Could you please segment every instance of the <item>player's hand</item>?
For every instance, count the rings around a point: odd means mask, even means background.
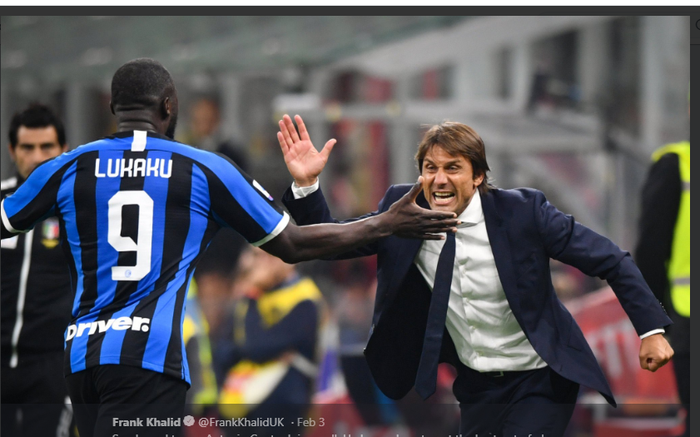
[[[420,176],[416,184],[400,199],[392,205],[386,213],[389,216],[391,229],[393,234],[404,238],[413,238],[429,240],[438,240],[446,238],[442,233],[451,232],[456,232],[456,227],[459,223],[454,212],[444,212],[434,211],[420,207],[414,202],[422,189],[422,176]]]
[[[336,142],[336,139],[330,139],[324,146],[320,153],[316,150],[310,139],[308,132],[302,119],[299,115],[294,116],[299,130],[298,133],[289,115],[285,114],[279,122],[280,131],[276,134],[284,156],[284,160],[290,173],[298,186],[303,187],[313,185],[322,171]]]
[[[639,356],[641,368],[653,372],[657,370],[667,363],[674,356],[674,351],[662,334],[654,334],[642,339],[640,349]]]

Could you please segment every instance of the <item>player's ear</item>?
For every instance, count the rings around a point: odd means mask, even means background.
[[[479,174],[473,178],[473,180],[476,188],[477,187],[483,182],[485,176],[484,172],[479,172]]]
[[[114,115],[116,115],[114,109],[112,101],[110,101],[109,105],[111,113]]]
[[[166,97],[162,100],[161,107],[161,114],[163,118],[164,119],[168,118],[171,115],[172,111],[172,101],[170,97]]]

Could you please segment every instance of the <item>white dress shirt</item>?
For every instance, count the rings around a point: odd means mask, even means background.
[[[546,363],[535,351],[512,313],[500,280],[488,237],[478,190],[467,207],[458,218],[463,223],[457,227],[455,261],[446,321],[446,325],[462,363],[476,371],[513,371],[530,370],[545,367]],[[445,240],[425,240],[414,261],[432,291],[439,255]]]

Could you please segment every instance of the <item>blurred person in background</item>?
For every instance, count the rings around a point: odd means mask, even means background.
[[[365,354],[376,383],[392,399],[403,398],[413,387],[425,400],[435,392],[438,362],[448,362],[458,369],[453,391],[461,407],[461,435],[563,435],[573,412],[580,384],[598,390],[611,405],[617,405],[602,370],[576,322],[554,294],[549,259],[562,261],[609,283],[642,339],[639,354],[640,367],[653,372],[668,362],[674,353],[662,334],[671,321],[649,288],[628,252],[620,250],[614,243],[580,224],[551,205],[540,191],[528,188],[502,190],[490,185],[484,143],[475,131],[462,123],[448,122],[430,127],[420,142],[416,158],[424,189],[416,202],[425,208],[456,213],[461,222],[456,235],[448,233],[445,241],[424,242],[392,236],[340,255],[340,259],[377,254],[378,282],[373,321]],[[287,114],[279,123],[278,139],[288,168],[295,181],[282,198],[294,219],[301,224],[334,222],[319,186],[318,178],[336,141],[330,139],[319,153],[315,150],[300,116],[296,116],[298,131]],[[410,185],[391,186],[377,208],[380,213],[410,189]]]
[[[336,290],[338,300],[334,307],[334,315],[337,321],[339,342],[338,359],[349,397],[353,400],[365,424],[370,425],[387,424],[395,415],[395,409],[392,401],[384,396],[374,382],[369,368],[363,354],[364,348],[372,318],[372,311],[376,286],[376,280],[368,286],[360,275],[358,269],[350,270],[348,276],[344,282],[344,286]]]
[[[235,162],[246,171],[247,168],[247,158],[242,147],[238,146],[235,142],[225,137],[221,129],[221,123],[220,106],[216,99],[212,97],[199,97],[190,108],[190,128],[189,135],[186,142],[200,149],[223,154]]]
[[[198,287],[197,297],[210,328],[210,337],[215,340],[228,334],[221,329],[221,323],[230,298],[230,285],[233,279],[232,275],[239,256],[246,244],[245,240],[238,233],[231,229],[220,229],[209,245],[198,264],[195,276]],[[247,158],[244,149],[225,137],[221,129],[220,105],[216,98],[211,96],[199,96],[189,108],[189,131],[184,137],[184,142],[200,149],[225,155],[234,162],[244,171],[248,171]]]
[[[245,251],[242,257],[237,287],[243,294],[236,304],[232,319],[231,344],[222,360],[229,369],[220,395],[220,410],[223,419],[245,417],[249,419],[284,417],[285,430],[268,426],[245,430],[260,435],[266,435],[270,433],[295,436],[300,430],[300,424],[291,422],[301,417],[307,417],[312,396],[314,392],[320,357],[318,350],[319,335],[325,316],[322,294],[312,279],[300,276],[295,267],[257,248],[252,248]]]
[[[683,436],[689,436],[690,422],[689,406],[690,402],[690,141],[683,141],[678,143],[668,144],[655,151],[652,156],[652,164],[642,190],[638,242],[635,253],[635,259],[650,288],[658,299],[665,304],[674,323],[669,329],[670,342],[675,352],[673,366],[681,402],[686,410],[685,431]]]
[[[334,309],[339,331],[339,362],[348,393],[365,425],[370,426],[387,426],[400,422],[408,426],[417,435],[435,435],[446,436],[454,433],[458,429],[459,413],[450,389],[455,378],[453,369],[446,366],[440,366],[436,395],[431,397],[428,402],[424,402],[417,393],[411,392],[403,398],[395,401],[384,395],[375,382],[363,353],[371,324],[376,290],[377,286],[376,277],[368,284],[364,281],[358,281],[362,273],[356,269],[349,274],[344,286],[335,291],[340,294]]]
[[[548,88],[551,77],[549,62],[544,59],[540,59],[538,62],[532,77],[532,81],[526,108],[526,113],[534,113],[539,105],[553,106],[553,98],[549,95]]]
[[[72,411],[63,374],[63,331],[70,321],[73,298],[67,261],[60,243],[62,237],[58,219],[54,217],[37,224],[36,229],[2,241],[1,293],[2,321],[2,436],[67,436],[71,427]],[[2,181],[2,195],[3,199],[17,190],[33,170],[44,161],[55,157],[68,150],[64,127],[60,119],[45,105],[35,103],[12,117],[9,130],[9,150],[17,175]]]
[[[385,214],[362,222],[345,225],[295,226],[262,186],[226,157],[197,149],[173,140],[178,117],[178,99],[175,84],[166,68],[154,59],[138,58],[119,67],[112,78],[110,109],[117,119],[116,134],[78,147],[39,166],[14,193],[2,200],[0,234],[4,240],[31,229],[45,218],[57,216],[68,245],[69,265],[76,294],[71,323],[65,330],[64,372],[81,437],[100,436],[134,432],[143,437],[179,434],[183,412],[190,379],[182,332],[183,314],[189,283],[203,251],[219,229],[227,226],[239,232],[249,243],[292,263],[338,253],[391,234],[438,240],[436,233],[452,230],[457,222],[453,213],[423,210],[414,203],[420,185]],[[142,427],[137,425],[142,418],[158,419],[158,426]]]
[[[209,337],[209,327],[201,309],[197,298],[198,292],[196,281],[192,279],[189,290],[183,323],[183,339],[190,369],[191,384],[186,397],[187,406],[185,412],[200,417],[204,415],[216,405],[218,397],[218,389],[212,363],[212,352]]]

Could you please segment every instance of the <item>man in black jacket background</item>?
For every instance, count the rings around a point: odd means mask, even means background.
[[[73,297],[68,266],[60,243],[60,226],[56,217],[45,220],[33,230],[2,241],[2,265],[1,269],[2,319],[2,436],[67,436],[73,415],[63,374],[63,333],[70,320]],[[68,150],[64,128],[59,118],[45,105],[33,104],[13,116],[9,131],[9,151],[16,168],[16,176],[2,181],[2,198],[12,194],[39,164]]]

